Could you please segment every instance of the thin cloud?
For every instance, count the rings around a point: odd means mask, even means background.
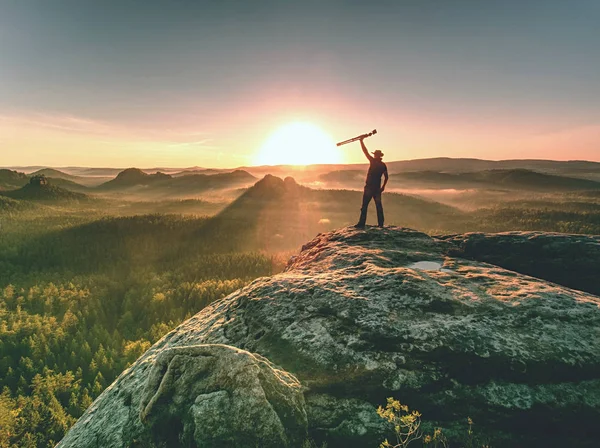
[[[0,120],[8,124],[21,127],[36,127],[59,130],[69,132],[88,134],[103,134],[111,132],[112,127],[106,123],[83,118],[65,115],[50,115],[34,113],[29,115],[19,116],[8,116],[4,115],[0,116]]]
[[[0,122],[6,126],[29,129],[33,128],[53,130],[70,134],[85,135],[95,137],[97,142],[109,143],[113,138],[115,144],[124,140],[139,143],[149,142],[163,144],[170,147],[183,146],[205,146],[210,141],[208,132],[204,130],[165,128],[158,127],[129,126],[118,123],[113,123],[76,116],[59,114],[54,115],[37,113],[30,113],[21,115],[0,115]],[[197,140],[200,135],[207,138]],[[188,141],[195,137],[194,141]]]
[[[214,149],[218,147],[213,145],[206,145],[213,140],[208,138],[202,140],[190,142],[174,143],[169,145],[169,147],[174,148],[182,147],[195,146],[201,146],[205,148],[206,148]]]

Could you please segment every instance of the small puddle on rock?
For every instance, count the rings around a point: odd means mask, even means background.
[[[451,273],[454,272],[448,269],[442,268],[442,263],[434,261],[419,261],[421,262],[416,262],[406,267],[411,269],[415,269],[431,271],[439,271],[447,273]]]

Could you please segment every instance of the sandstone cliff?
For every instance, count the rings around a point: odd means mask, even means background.
[[[424,420],[443,427],[450,436],[463,431],[467,415],[475,420],[478,431],[491,437],[493,446],[598,446],[600,410],[600,297],[479,261],[487,258],[481,253],[465,255],[461,237],[434,238],[412,230],[396,228],[357,230],[348,228],[317,236],[291,261],[283,274],[258,280],[203,310],[161,339],[99,397],[64,438],[59,447],[193,446],[204,447],[301,446],[306,436],[332,447],[376,447],[389,433],[374,409],[391,395],[423,413]]]

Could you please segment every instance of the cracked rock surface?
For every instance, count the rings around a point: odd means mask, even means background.
[[[161,339],[125,372],[90,406],[59,446],[137,446],[132,443],[147,438],[165,446],[214,446],[203,441],[240,431],[234,417],[221,415],[219,409],[232,401],[238,387],[264,391],[265,400],[252,401],[251,407],[271,407],[273,411],[263,425],[285,441],[277,446],[301,446],[302,416],[306,415],[309,437],[333,447],[375,447],[390,433],[374,410],[391,395],[423,414],[423,420],[444,428],[448,436],[466,432],[466,417],[474,419],[478,433],[490,436],[493,446],[557,446],[592,447],[600,437],[600,313],[600,297],[495,266],[457,256],[455,237],[435,238],[413,230],[389,227],[360,230],[347,228],[320,235],[304,246],[282,274],[260,279],[203,310]],[[246,387],[244,381],[225,383],[203,379],[203,344],[216,344],[214,364],[221,365],[209,377],[243,376],[245,369],[217,359],[236,347],[263,367],[252,367],[257,371],[269,371],[274,390],[286,391],[284,412],[271,403],[281,392],[269,394],[260,379]],[[166,441],[164,422],[168,421],[176,436]],[[283,425],[287,441],[278,429],[275,420]],[[413,266],[442,266],[430,271]],[[203,380],[212,387],[195,384]],[[240,442],[237,447],[254,446]]]

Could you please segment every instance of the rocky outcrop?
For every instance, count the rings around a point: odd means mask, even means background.
[[[489,263],[511,270],[591,293],[600,296],[600,236],[575,235],[541,232],[506,232],[497,234],[471,233],[442,237],[456,246],[451,249],[450,255]]]
[[[31,177],[29,183],[32,185],[38,186],[49,185],[49,184],[48,180],[46,176],[42,174],[40,174]]]
[[[205,376],[195,373],[205,362],[186,354],[183,362],[176,353],[202,353],[199,344],[224,344],[247,351],[245,356],[265,366],[279,390],[289,390],[285,411],[278,411],[259,380],[267,398],[252,406],[272,407],[277,415],[265,413],[263,426],[279,434],[277,420],[286,428],[288,446],[297,446],[302,425],[301,407],[306,410],[309,436],[318,443],[327,442],[329,447],[374,447],[390,434],[374,410],[391,395],[423,413],[423,419],[443,428],[450,437],[466,432],[466,417],[475,420],[478,433],[488,435],[494,446],[555,446],[592,447],[600,437],[597,421],[600,417],[600,298],[485,263],[447,255],[456,247],[452,242],[401,228],[369,228],[365,230],[345,229],[317,236],[292,259],[284,273],[257,281],[204,309],[160,340],[98,398],[63,440],[60,446],[127,446],[126,441],[151,439],[170,446],[190,446],[190,434],[203,434],[195,446],[212,446],[203,440],[241,431],[232,417],[228,420],[219,411],[236,393],[245,381],[226,388],[221,381],[209,379],[206,387],[195,385]],[[225,369],[213,378],[243,375],[244,370],[216,360],[229,350],[220,345],[214,361]],[[295,394],[298,388],[296,377],[303,386],[304,404]],[[165,420],[173,435],[166,441]],[[236,447],[255,446],[240,440]]]
[[[100,185],[97,189],[106,190],[124,188],[142,185],[144,186],[148,186],[153,184],[166,182],[172,179],[172,176],[158,171],[153,174],[149,174],[137,168],[129,168],[122,171],[113,179]]]
[[[93,403],[91,407],[59,445],[66,447],[189,447],[258,446],[275,448],[300,446],[306,438],[307,424],[304,400],[299,382],[292,375],[274,368],[264,357],[231,347],[215,344],[166,347],[141,359],[134,368],[127,371]]]
[[[85,194],[72,191],[51,184],[48,178],[43,175],[39,175],[31,178],[27,184],[16,190],[0,192],[4,196],[19,200],[42,201],[60,202],[61,201],[85,201],[91,198]]]

